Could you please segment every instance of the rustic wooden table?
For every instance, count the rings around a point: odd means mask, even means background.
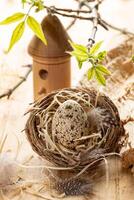
[[[31,156],[33,155],[35,160],[34,165],[40,164],[39,158],[33,152],[27,140],[23,131],[28,116],[24,116],[24,114],[28,109],[29,103],[33,102],[32,73],[31,73],[26,82],[18,89],[14,93],[9,100],[5,99],[0,99],[0,143],[7,134],[7,136],[2,152],[10,151],[14,158],[17,154],[17,162],[27,164]],[[107,184],[105,177],[98,180],[94,187],[95,193],[96,194],[93,198],[88,197],[87,199],[100,200],[127,200],[125,199],[134,200],[134,178],[130,172],[122,171],[120,161],[116,159],[108,160],[108,170],[109,180]],[[131,73],[116,69],[113,74],[114,80],[116,79],[116,81],[109,80],[108,90],[106,92],[115,103],[119,110],[121,118],[126,119],[128,115],[134,117],[134,66],[129,65]],[[2,41],[0,48],[0,57],[1,55],[0,64],[0,94],[15,84],[19,80],[19,76],[23,76],[27,70],[19,66],[31,62],[26,52],[27,45],[24,48],[24,44],[29,40],[31,36],[27,30],[27,36],[20,44],[21,48],[22,49],[16,52],[16,47],[9,55],[5,55],[2,50],[7,44],[7,39]],[[108,6],[110,0],[107,0],[106,5],[107,9],[102,10],[105,18],[111,14],[112,17],[108,19],[115,23],[122,25],[127,24],[129,28],[133,27],[133,19],[132,21],[133,13],[133,1],[113,1],[113,7]],[[38,194],[39,186],[37,187],[29,184],[28,187],[23,187],[15,190],[11,189],[11,191],[7,198],[4,191],[0,193],[0,200],[20,200],[27,199],[31,200],[42,199],[61,199],[59,198],[54,198],[50,196],[50,192],[42,192]],[[78,38],[76,38],[79,26],[69,31],[73,38],[86,44],[89,31],[83,33],[84,28],[89,25],[86,23],[80,22],[81,30]],[[119,42],[117,35],[116,34],[113,40],[113,33],[109,34],[100,30],[99,34],[99,39],[106,38],[106,45],[111,47]],[[32,171],[28,169],[23,171],[21,175],[24,179],[29,180],[36,179],[40,181],[41,176],[40,171],[36,169]],[[131,122],[125,126],[126,131],[129,132],[131,144],[134,148],[134,124]],[[77,70],[76,64],[73,60],[73,69],[72,67],[74,84],[79,80],[76,78],[81,76],[81,72]],[[7,1],[4,1],[1,12],[3,16],[7,16],[6,12],[10,13],[11,4],[6,5]],[[10,33],[5,28],[4,33],[6,38],[9,38]],[[69,197],[66,199],[74,199],[81,200],[85,197]],[[86,79],[82,80],[82,84],[87,85]],[[121,103],[116,100],[123,96]],[[115,16],[120,15],[121,20]],[[126,8],[128,10],[132,12],[126,12]],[[130,42],[134,44],[134,40]],[[63,6],[60,1],[60,6]],[[4,6],[6,10],[3,10]],[[64,24],[67,24],[66,20]],[[77,72],[78,76],[75,76]],[[1,32],[0,37],[2,37]],[[110,13],[114,11],[114,13]]]
[[[25,136],[25,132],[21,132],[24,128],[28,116],[23,114],[28,110],[29,105],[32,101],[32,72],[27,81],[13,94],[9,100],[5,99],[0,99],[0,141],[2,141],[2,138],[7,135],[7,138],[3,147],[2,152],[10,151],[14,158],[17,153],[17,159],[18,163],[23,163],[33,165],[44,164],[44,162],[39,160],[39,158],[33,152]],[[86,198],[88,199],[99,200],[127,200],[125,199],[134,200],[134,194],[133,190],[134,186],[134,178],[130,171],[124,171],[122,170],[120,161],[117,158],[107,159],[108,163],[108,178],[107,182],[105,176],[98,180],[93,187],[95,192],[95,196]],[[106,92],[116,104],[119,110],[122,119],[126,119],[128,115],[133,117],[134,113],[134,84],[133,86],[134,70],[132,65],[132,71],[126,75],[123,73],[122,79],[118,80],[118,76],[121,74],[119,68],[116,69],[115,72],[117,80],[112,83],[108,80],[109,83]],[[22,187],[22,186],[18,189],[11,188],[8,197],[10,199],[16,200],[17,199],[24,199],[28,198],[32,200],[37,199],[60,199],[51,196],[51,191],[49,192],[47,191],[48,187],[45,191],[37,192],[42,185],[30,184],[27,185]],[[20,173],[19,171],[17,175],[27,181],[32,180],[42,182],[42,176],[40,173],[41,169],[35,169],[33,170],[29,169],[25,169]],[[130,121],[125,127],[130,136],[130,140],[133,147],[134,143],[134,137],[133,132],[134,128],[134,124]],[[4,190],[2,194],[1,192],[0,200],[6,200],[7,197],[3,196],[3,194],[6,195]],[[83,199],[86,197],[67,197],[67,199]],[[82,81],[82,85],[89,85],[84,78]],[[33,156],[35,161],[31,164],[30,157]],[[122,97],[121,102],[117,101],[118,97]],[[130,89],[131,92],[126,95],[126,91]],[[112,91],[110,90],[112,85]],[[128,73],[128,67],[127,70]]]

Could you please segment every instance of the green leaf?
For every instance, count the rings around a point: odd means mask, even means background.
[[[36,8],[36,12],[38,12],[44,9],[44,1],[40,0],[39,0],[35,2],[34,1],[34,6],[38,7]]]
[[[98,61],[103,61],[105,59],[107,52],[105,51],[101,51],[103,52],[98,53],[97,58],[100,60]]]
[[[14,45],[14,44],[18,42],[22,36],[24,32],[25,26],[25,22],[21,22],[21,24],[20,22],[14,30],[12,34],[12,36],[10,42],[9,48],[8,48],[7,52],[9,52]]]
[[[36,19],[30,16],[28,16],[27,21],[27,23],[28,25],[38,38],[41,39],[44,44],[47,45],[47,42],[45,37],[41,26],[36,20]]]
[[[83,64],[83,62],[82,62],[77,59],[79,69],[81,69]]]
[[[87,54],[88,56],[88,51],[87,47],[86,47],[82,45],[77,44],[70,41],[69,42],[74,50],[82,54]]]
[[[100,84],[104,86],[106,85],[106,81],[104,76],[103,76],[101,72],[100,74],[100,70],[99,72],[96,68],[95,71],[95,75],[96,79],[98,82]]]
[[[86,61],[88,57],[80,54],[78,54],[74,51],[70,52],[68,52],[70,55],[75,56],[76,59],[78,63],[79,69],[81,69],[83,64],[83,62],[85,62]]]
[[[95,55],[93,54],[97,53],[101,46],[103,42],[104,41],[101,41],[99,42],[94,45],[93,46],[90,50],[90,54]]]
[[[97,65],[96,68],[96,69],[104,74],[109,75],[111,75],[111,73],[105,66],[101,65]]]
[[[13,23],[21,20],[21,18],[22,20],[25,15],[26,14],[22,13],[18,12],[20,13],[16,13],[11,16],[7,17],[6,19],[0,22],[0,25],[5,25]]]
[[[81,70],[83,62],[87,61],[89,56],[87,47],[86,47],[82,45],[77,44],[70,41],[69,42],[71,45],[73,49],[73,51],[71,52],[69,52],[69,54],[76,57],[78,64],[78,65]]]
[[[83,54],[80,52],[76,51],[72,51],[71,53],[70,51],[70,55],[75,56],[77,60],[82,61],[80,62],[84,62],[88,59],[88,55],[87,54]]]
[[[94,69],[95,71],[94,67],[93,67],[89,69],[87,73],[88,79],[89,80],[91,80],[93,78],[94,74]]]

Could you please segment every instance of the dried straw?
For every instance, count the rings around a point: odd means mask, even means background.
[[[96,160],[103,158],[104,159],[103,155],[106,153],[115,152],[119,153],[124,143],[125,133],[123,125],[120,119],[118,111],[116,107],[112,101],[108,97],[103,94],[97,93],[94,89],[82,88],[68,88],[53,92],[49,94],[40,100],[34,103],[33,107],[30,110],[30,116],[27,122],[26,127],[26,132],[28,139],[32,146],[33,150],[39,154],[43,158],[53,164],[54,164],[55,168],[59,169],[63,168],[76,170],[75,169],[80,171],[93,162],[95,162],[95,166],[97,164]],[[65,147],[61,144],[59,144],[56,135],[52,135],[52,121],[54,114],[59,106],[64,102],[71,99],[75,101],[81,105],[84,110],[88,113],[94,108],[104,110],[105,112],[103,117],[105,118],[108,116],[107,122],[103,123],[101,128],[101,132],[94,133],[90,132],[87,136],[79,138],[78,140],[79,144],[73,149]],[[98,137],[101,133],[102,137]],[[95,102],[97,98],[97,103]]]

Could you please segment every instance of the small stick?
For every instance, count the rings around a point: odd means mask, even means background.
[[[95,5],[92,11],[92,12],[94,15],[93,19],[92,22],[93,20],[93,25],[91,37],[88,39],[89,42],[87,46],[89,51],[90,51],[90,49],[93,45],[95,42],[95,38],[98,28],[99,20],[100,16],[99,11],[99,6],[101,2],[98,0],[97,0]]]
[[[67,27],[66,30],[67,31],[74,25],[77,20],[77,18],[73,19]],[[79,10],[81,10],[83,5],[84,4],[79,3],[79,7],[78,5]],[[80,11],[78,11],[77,14],[78,16],[80,13]]]
[[[60,12],[55,10],[54,13],[60,15],[64,17],[75,18],[83,20],[88,20],[92,21],[93,19],[93,17],[86,17],[78,15],[75,15],[71,14],[71,15],[64,13],[60,13]]]
[[[77,10],[70,9],[62,8],[58,8],[54,6],[49,6],[51,7],[45,6],[43,7],[51,11],[49,12],[53,12],[52,13],[56,11],[59,11],[71,13],[71,12],[78,13],[91,13],[92,12],[92,8],[90,11],[86,10],[77,9]]]
[[[131,117],[126,118],[128,119],[122,120],[123,125],[125,125],[130,122],[134,122],[134,118],[130,116]]]
[[[104,20],[101,19],[100,21],[105,25],[110,28],[120,32],[123,34],[128,35],[134,36],[134,33],[129,31],[124,28],[120,28],[113,25]]]
[[[62,170],[60,171],[65,170],[71,170],[75,168],[73,167],[58,167],[43,165],[37,165],[33,166],[35,165],[29,166],[31,165],[26,165],[20,164],[16,162],[16,166],[17,165],[22,168],[29,169],[35,169],[33,168],[37,169],[41,169],[42,168],[47,169],[58,170]]]
[[[6,97],[7,97],[8,100],[12,94],[22,83],[26,81],[28,77],[32,70],[32,67],[30,67],[23,78],[22,76],[20,81],[16,83],[16,85],[11,88],[6,92],[0,95],[0,99]],[[28,65],[28,67],[30,66],[32,65]]]
[[[0,154],[2,152],[4,145],[6,141],[8,135],[6,134],[3,140],[0,144]]]

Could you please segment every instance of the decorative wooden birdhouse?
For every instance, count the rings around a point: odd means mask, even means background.
[[[49,93],[54,90],[63,88],[70,87],[71,83],[71,71],[70,56],[67,52],[67,51],[71,51],[72,49],[68,41],[70,39],[67,33],[62,25],[60,21],[56,16],[48,14],[43,20],[41,25],[44,33],[47,40],[47,46],[39,39],[35,36],[33,38],[28,48],[29,55],[30,54],[33,58],[33,71],[34,93],[34,98],[35,100],[42,96],[47,95],[45,94]]]

